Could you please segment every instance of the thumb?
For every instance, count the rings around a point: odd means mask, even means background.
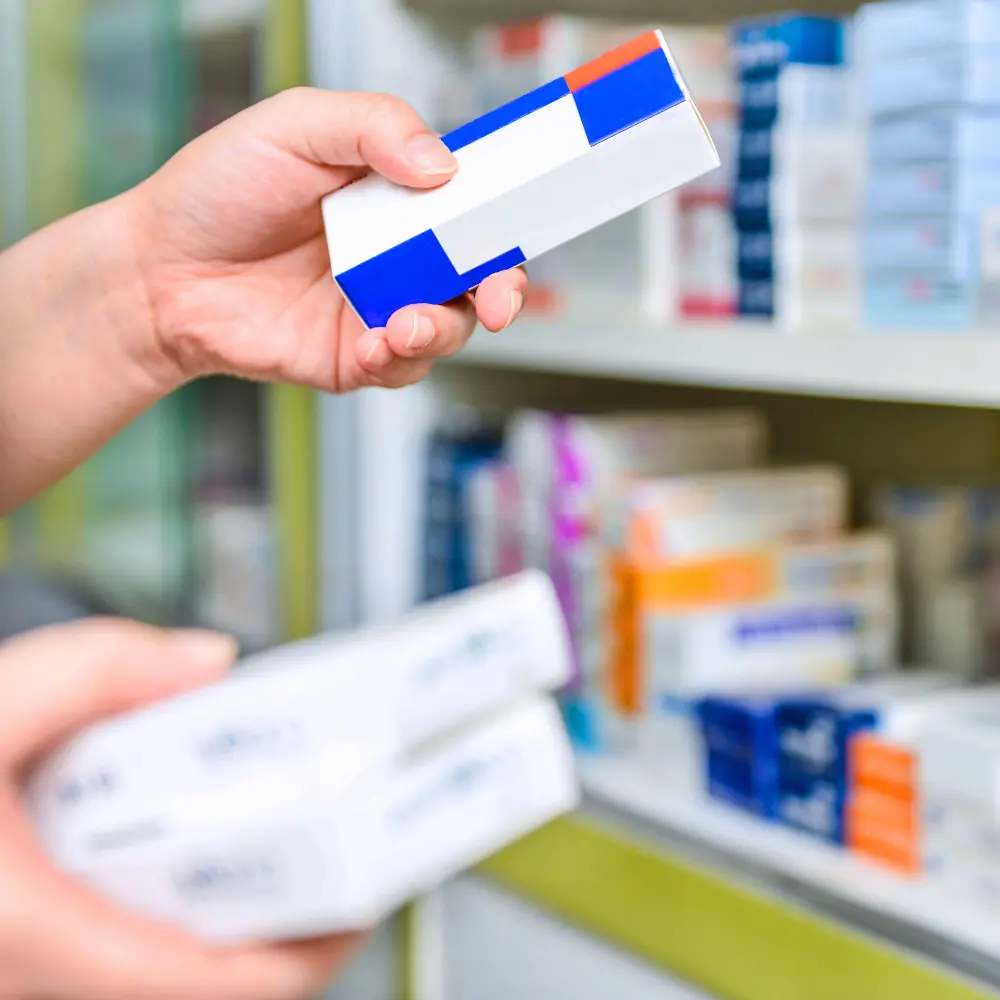
[[[99,618],[44,628],[0,644],[0,768],[18,768],[71,736],[74,732],[98,720],[221,678],[234,661],[237,650],[234,640],[216,633],[191,630],[172,632],[126,620]]]

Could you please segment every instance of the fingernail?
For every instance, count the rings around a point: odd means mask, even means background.
[[[374,367],[383,367],[389,363],[392,359],[392,352],[384,336],[381,336],[377,338],[365,357],[365,363]]]
[[[217,664],[234,660],[238,654],[238,645],[233,637],[207,630],[190,629],[172,632],[171,640],[184,660],[201,665]]]
[[[432,175],[444,175],[454,173],[457,168],[457,161],[442,140],[432,134],[421,134],[411,139],[407,146],[406,154],[409,161],[416,169],[425,174]]]
[[[521,310],[523,306],[523,294],[518,290],[513,290],[510,294],[510,310],[507,321],[504,325],[504,329],[510,326]]]
[[[436,331],[433,322],[427,317],[420,314],[414,314],[411,333],[406,344],[406,349],[423,349],[429,346],[434,339]]]

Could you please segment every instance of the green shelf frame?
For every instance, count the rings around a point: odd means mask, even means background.
[[[491,858],[477,872],[513,894],[723,1000],[984,1000],[999,995],[871,936],[851,929],[656,847],[648,846],[592,818],[576,816],[559,820]]]

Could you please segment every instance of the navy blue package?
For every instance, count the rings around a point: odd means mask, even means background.
[[[432,435],[428,448],[423,566],[423,590],[425,599],[432,599],[465,589],[473,584],[472,546],[467,501],[467,485],[472,475],[486,463],[498,460],[501,448],[499,434],[489,431],[460,435],[439,431]]]

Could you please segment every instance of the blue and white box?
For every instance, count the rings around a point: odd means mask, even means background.
[[[460,164],[456,175],[440,188],[418,191],[395,185],[378,175],[369,176],[324,198],[323,211],[333,275],[345,298],[368,327],[382,327],[399,308],[422,303],[439,304],[464,294],[492,274],[524,263],[720,166],[717,151],[659,31],[653,31],[443,137]]]
[[[938,215],[934,216],[896,216],[870,220],[864,231],[863,252],[864,265],[868,273],[912,271],[935,272],[956,281],[974,283],[978,276],[980,232],[978,221],[962,216]]]
[[[865,67],[864,100],[868,113],[875,117],[902,113],[914,110],[959,106],[983,110],[1000,108],[1000,60],[995,49],[969,49],[958,47],[942,47],[917,54],[873,63]]]
[[[844,23],[836,19],[796,13],[788,13],[737,21],[732,28],[733,47],[740,78],[745,79],[775,76],[791,65],[829,66],[842,64],[844,55]]]
[[[894,0],[890,2],[869,3],[860,7],[854,20],[853,43],[858,61],[867,66],[901,56],[925,53],[944,48],[961,49],[1000,49],[1000,7],[992,0]]]
[[[870,169],[866,184],[868,217],[899,215],[974,217],[988,207],[1000,205],[1000,165],[975,167],[952,161],[940,161],[876,166]]]
[[[928,109],[871,121],[868,137],[868,163],[881,168],[892,164],[949,162],[957,169],[1000,167],[1000,110],[995,111],[956,107]]]

